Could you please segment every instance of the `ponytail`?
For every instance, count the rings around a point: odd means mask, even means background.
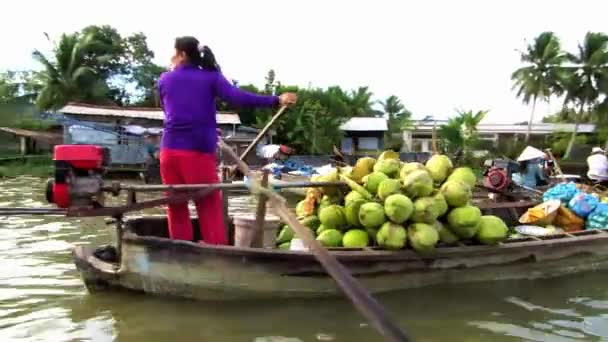
[[[219,65],[217,63],[214,55],[212,51],[209,47],[205,45],[199,50],[202,54],[200,63],[200,67],[204,70],[213,71],[220,71]]]
[[[219,71],[220,69],[216,61],[214,54],[208,46],[200,46],[198,40],[193,37],[185,36],[187,37],[180,37],[175,39],[175,49],[184,52],[186,55],[189,63],[199,67],[204,70],[211,71]]]

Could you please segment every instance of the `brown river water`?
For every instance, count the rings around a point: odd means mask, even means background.
[[[111,226],[106,226],[103,219],[69,220],[57,217],[0,217],[0,341],[161,341],[274,342],[327,341],[383,341],[346,299],[313,301],[215,302],[199,302],[162,298],[133,293],[87,293],[80,280],[71,259],[70,248],[80,244],[106,244],[112,240]],[[399,324],[418,341],[608,341],[608,275],[594,273],[550,280],[489,283],[412,290],[378,297],[380,301]],[[44,205],[43,182],[37,178],[23,177],[0,181],[0,206],[34,207]],[[248,197],[231,198],[231,209],[238,211],[250,210],[254,202]]]

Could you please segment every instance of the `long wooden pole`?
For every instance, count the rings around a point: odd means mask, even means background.
[[[114,184],[111,184],[103,187],[103,190],[108,192],[125,191],[145,192],[184,191],[210,189],[230,190],[237,189],[247,189],[248,187],[245,182],[237,182],[233,183],[221,183],[199,184],[159,185]],[[345,186],[346,184],[340,181],[330,182],[320,182],[302,181],[300,182],[293,182],[277,184],[272,185],[272,188],[276,189],[299,188],[320,187],[335,186],[333,187]]]
[[[239,157],[240,160],[244,160],[251,151],[256,147],[259,142],[266,134],[270,128],[282,115],[286,110],[288,106],[282,106],[266,125],[260,132],[253,141]]]
[[[260,187],[255,177],[250,171],[248,166],[236,155],[232,149],[220,140],[219,145],[236,163],[241,172],[253,183],[250,185],[253,192],[264,191],[268,197],[273,209],[282,220],[290,226],[303,241],[320,263],[355,306],[372,324],[384,337],[387,341],[398,342],[406,342],[410,340],[407,336],[388,315],[383,308],[355,278],[350,274],[348,270],[315,239],[309,229],[300,223],[294,214],[289,210],[283,197],[274,192],[268,191]]]

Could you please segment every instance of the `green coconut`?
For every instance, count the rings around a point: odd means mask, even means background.
[[[433,180],[428,172],[423,170],[417,170],[411,172],[402,179],[403,183],[403,187],[406,195],[412,199],[420,197],[424,197],[430,195],[433,191]]]
[[[373,172],[367,176],[367,181],[366,179],[365,187],[370,193],[375,195],[381,182],[389,178],[386,174],[379,172]]]
[[[352,227],[360,227],[361,225],[359,218],[360,207],[367,202],[362,199],[352,201],[345,206],[345,215],[347,224]]]
[[[367,231],[359,229],[351,229],[344,234],[342,239],[342,243],[343,247],[354,248],[363,248],[368,246],[370,242],[369,236]]]
[[[378,187],[378,189],[377,194],[380,199],[384,201],[385,199],[391,195],[401,193],[401,183],[399,180],[393,179],[387,179],[383,181],[382,181]]]
[[[385,160],[380,160],[375,164],[373,168],[374,172],[380,172],[385,174],[390,178],[394,177],[398,174],[401,164],[400,166],[400,161],[395,159],[383,159]]]
[[[450,244],[455,243],[459,240],[458,236],[457,236],[446,227],[443,223],[439,221],[434,221],[433,226],[437,231],[439,235],[439,238],[441,242]]]
[[[362,225],[367,228],[376,228],[381,226],[386,220],[383,206],[381,204],[373,202],[362,204],[359,210],[359,220]]]
[[[449,176],[447,180],[450,181],[460,181],[468,185],[471,189],[474,188],[477,182],[477,179],[472,169],[465,167],[460,167],[453,170],[453,171]]]
[[[448,176],[452,170],[453,166],[449,158],[445,155],[433,155],[426,163],[425,165],[435,183],[442,183]]]
[[[414,210],[413,202],[406,196],[402,194],[394,194],[387,197],[384,204],[385,213],[389,220],[395,223],[400,224],[404,222],[410,218]]]
[[[346,224],[346,220],[344,208],[340,206],[336,205],[331,205],[322,209],[319,213],[319,217],[321,224],[329,228],[336,229],[342,229]]]
[[[472,197],[472,192],[470,187],[466,184],[459,181],[451,180],[444,183],[441,187],[441,193],[444,197],[449,206],[454,207],[461,207],[467,205],[471,201]]]
[[[405,228],[401,225],[391,222],[386,222],[381,226],[376,235],[376,240],[379,246],[388,249],[401,249],[405,247],[407,240],[407,232]]]
[[[447,216],[448,225],[450,230],[462,239],[470,239],[475,236],[479,228],[479,224],[481,217],[481,211],[476,207],[468,205],[461,207],[452,209]]]
[[[484,244],[491,245],[496,244],[503,241],[507,238],[509,229],[503,220],[496,216],[490,215],[481,216],[476,237],[478,241]]]
[[[423,253],[427,253],[433,250],[435,246],[439,240],[439,235],[436,229],[432,226],[428,224],[420,223],[414,223],[408,227],[408,239],[412,248],[418,252]]]
[[[320,242],[323,246],[328,247],[339,247],[342,241],[342,234],[339,230],[333,229],[327,229],[322,232],[317,236],[316,240]]]

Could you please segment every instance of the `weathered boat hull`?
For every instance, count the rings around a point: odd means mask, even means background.
[[[104,262],[93,256],[91,248],[79,246],[74,251],[76,264],[88,289],[122,288],[160,295],[205,300],[233,300],[273,298],[308,298],[340,295],[336,286],[311,253],[265,249],[239,248],[228,246],[208,246],[190,242],[174,241],[145,234],[163,224],[146,219],[146,224],[134,222],[125,232],[122,247],[122,260],[120,265]],[[455,284],[471,282],[547,278],[608,268],[608,233],[601,231],[588,231],[575,234],[563,234],[544,238],[513,241],[495,246],[467,245],[438,247],[432,254],[422,256],[412,251],[358,250],[337,250],[331,251],[367,289],[374,293],[390,292],[439,284]]]

